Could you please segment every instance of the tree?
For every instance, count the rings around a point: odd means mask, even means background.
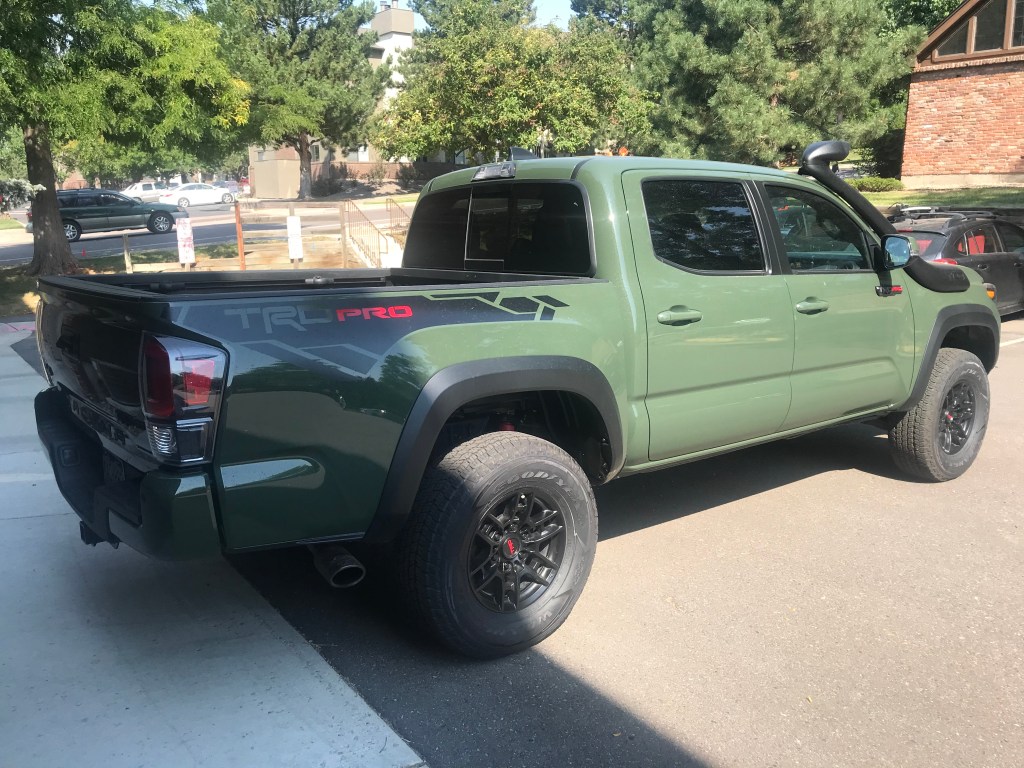
[[[962,0],[884,0],[883,6],[889,18],[889,29],[896,30],[914,26],[921,27],[923,33],[934,28],[955,9],[961,4]]]
[[[252,107],[247,135],[254,143],[292,146],[300,156],[299,197],[305,198],[311,195],[311,144],[319,139],[347,147],[357,146],[363,142],[366,123],[383,91],[389,74],[385,66],[375,70],[368,61],[376,35],[359,29],[371,19],[374,11],[369,3],[355,5],[349,0],[208,0],[209,14],[224,31],[224,53],[252,88]]]
[[[20,130],[12,127],[0,134],[0,178],[8,178],[23,179],[27,177],[24,145]]]
[[[234,78],[217,55],[217,30],[194,14],[127,0],[6,0],[0,19],[0,121],[22,130],[29,181],[44,188],[33,200],[34,255],[29,270],[31,274],[65,273],[77,268],[64,237],[57,205],[53,145],[99,137],[111,144],[154,150],[171,146],[197,153],[230,141],[232,133],[248,117],[244,83]]]
[[[0,213],[6,214],[11,210],[30,201],[40,190],[23,179],[7,179],[0,177]]]
[[[655,152],[770,164],[815,138],[842,138],[857,146],[883,133],[891,123],[885,88],[910,70],[910,56],[918,39],[916,33],[899,30],[885,37],[880,34],[887,20],[881,8],[870,0],[687,0],[673,4],[653,3],[646,5],[637,36],[638,68],[642,83],[663,95],[655,117]]]
[[[373,133],[373,142],[384,155],[419,157],[443,149],[449,158],[462,150],[485,161],[506,153],[513,146],[534,147],[542,135],[555,151],[575,152],[609,140],[617,143],[647,131],[648,98],[630,80],[626,55],[620,42],[606,24],[573,22],[568,32],[552,27],[531,27],[532,12],[528,2],[480,0],[431,1],[417,6],[430,26],[406,55],[401,66],[405,81],[400,93],[379,117]]]

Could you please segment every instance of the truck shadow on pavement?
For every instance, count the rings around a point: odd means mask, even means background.
[[[354,590],[332,591],[315,572],[308,552],[286,549],[231,557],[232,563],[305,638],[433,768],[472,766],[708,766],[706,761],[665,736],[546,656],[542,647],[492,662],[473,662],[451,655],[431,642],[404,611],[385,556],[365,556],[369,577]],[[866,425],[851,425],[671,469],[620,480],[598,491],[602,541],[766,491],[825,472],[847,469],[897,478],[882,431]]]

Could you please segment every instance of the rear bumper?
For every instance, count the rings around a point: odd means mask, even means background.
[[[104,466],[104,449],[98,440],[79,425],[68,409],[64,395],[54,387],[37,394],[35,401],[37,430],[53,469],[57,484],[62,494],[84,523],[98,538],[115,545],[122,542],[143,554],[163,560],[181,560],[213,556],[222,550],[214,512],[210,479],[203,471],[176,472],[156,470],[131,478],[111,480]]]

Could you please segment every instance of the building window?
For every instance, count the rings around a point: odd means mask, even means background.
[[[311,153],[311,158],[312,162],[320,162],[321,158],[321,148],[319,144],[315,144],[310,147]]]
[[[264,161],[265,159],[265,151],[263,150],[258,150],[257,153],[257,161]]]
[[[945,37],[941,44],[935,50],[935,58],[983,54],[1005,49],[1024,46],[1024,0],[990,0],[980,6],[971,16],[960,21]]]

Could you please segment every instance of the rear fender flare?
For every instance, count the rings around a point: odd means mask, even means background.
[[[624,444],[618,406],[611,386],[602,372],[594,365],[581,359],[564,356],[523,356],[461,363],[440,370],[430,378],[415,401],[396,447],[375,516],[363,540],[369,543],[383,543],[393,540],[401,530],[410,512],[434,447],[444,425],[460,407],[481,398],[533,391],[559,391],[575,393],[587,399],[599,413],[607,430],[612,456],[608,477],[614,477],[624,464]]]

